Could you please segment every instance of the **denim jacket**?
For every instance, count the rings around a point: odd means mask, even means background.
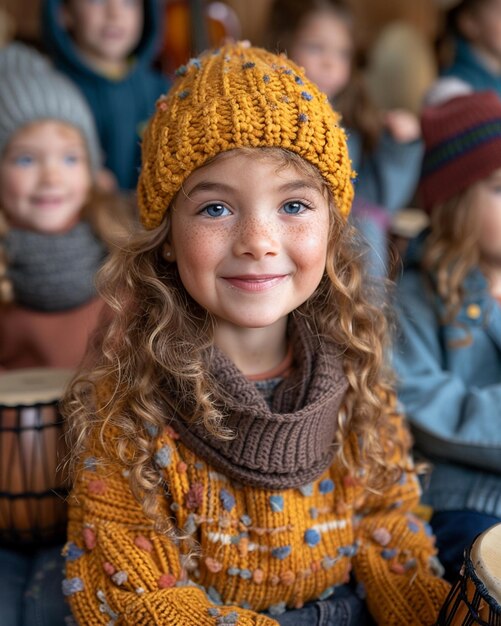
[[[419,254],[423,241],[422,236],[410,246],[409,258],[402,276],[397,285],[396,307],[398,326],[394,355],[394,364],[398,377],[399,397],[404,406],[414,434],[416,446],[434,464],[430,482],[423,499],[437,510],[472,509],[495,515],[501,515],[501,306],[490,296],[486,279],[479,270],[473,270],[464,283],[466,298],[453,323],[443,324],[444,304],[435,291],[433,277],[427,276],[419,267]]]

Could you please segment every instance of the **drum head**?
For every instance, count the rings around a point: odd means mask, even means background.
[[[477,576],[481,579],[491,596],[495,599],[498,604],[501,604],[501,524],[497,524],[486,531],[477,538],[471,550],[470,558],[475,569]]]
[[[39,403],[46,403],[58,401],[62,396],[66,387],[74,373],[73,370],[67,369],[45,368],[32,368],[10,371],[0,375],[0,405],[14,407],[21,405],[31,405]]]

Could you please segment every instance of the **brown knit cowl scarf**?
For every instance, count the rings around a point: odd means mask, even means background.
[[[294,357],[292,373],[277,386],[270,408],[254,383],[248,380],[226,355],[215,347],[208,357],[210,373],[216,383],[220,400],[215,402],[225,415],[224,425],[234,431],[235,437],[230,440],[221,440],[210,434],[202,423],[189,423],[177,414],[173,419],[173,425],[184,444],[202,459],[227,476],[243,484],[269,489],[287,489],[307,484],[317,478],[331,463],[336,452],[335,439],[338,413],[348,386],[339,349],[333,342],[323,339],[312,333],[304,320],[298,318],[290,322],[289,335]]]

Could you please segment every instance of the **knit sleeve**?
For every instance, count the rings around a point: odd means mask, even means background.
[[[438,577],[437,572],[441,569],[428,527],[412,513],[419,503],[420,487],[410,458],[407,463],[407,469],[398,482],[379,495],[371,493],[359,498],[356,512],[358,523],[357,531],[358,551],[353,561],[355,575],[358,581],[361,593],[365,595],[368,606],[377,623],[383,623],[387,626],[399,626],[403,624],[426,626],[435,623],[440,609],[449,591],[449,583]],[[394,416],[398,431],[403,438],[407,436],[400,416]]]
[[[101,464],[96,457],[86,457],[70,498],[68,538],[64,551],[66,558],[66,577],[63,583],[63,592],[67,597],[77,622],[87,626],[115,624],[137,626],[158,624],[164,626],[218,626],[222,625],[251,626],[276,626],[276,621],[263,615],[234,606],[216,606],[202,588],[189,581],[180,549],[174,541],[155,531],[152,523],[132,495],[126,478],[117,467]],[[167,515],[167,501],[163,506]]]

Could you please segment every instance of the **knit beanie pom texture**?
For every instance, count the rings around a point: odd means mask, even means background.
[[[192,172],[220,153],[244,147],[272,147],[283,148],[295,153],[317,167],[329,186],[337,209],[344,218],[349,214],[353,197],[353,173],[347,149],[345,133],[339,125],[339,117],[332,109],[325,95],[306,78],[303,71],[285,57],[239,43],[208,52],[178,69],[178,78],[169,93],[157,101],[156,110],[145,132],[142,147],[142,167],[138,187],[138,199],[142,221],[147,230],[160,224],[174,196]]]
[[[422,114],[422,126],[425,150],[420,188],[424,207],[429,211],[436,205],[446,202],[463,192],[473,184],[486,178],[501,166],[501,99],[494,91],[485,91],[459,96],[436,106],[427,107]]]
[[[101,164],[101,151],[92,113],[79,89],[67,78],[59,72],[38,52],[21,43],[15,42],[0,51],[0,154],[3,152],[14,134],[24,126],[40,121],[51,120],[59,121],[73,126],[81,132],[86,143],[92,170],[98,170]]]

